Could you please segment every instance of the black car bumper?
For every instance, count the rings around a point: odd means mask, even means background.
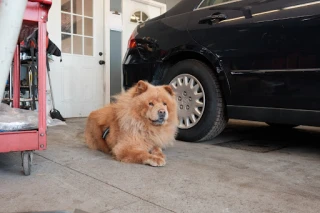
[[[159,71],[163,69],[161,69],[161,65],[162,63],[157,61],[153,59],[147,60],[143,60],[139,54],[138,55],[136,51],[128,51],[123,62],[122,68],[123,74],[123,86],[125,90],[126,90],[131,87],[140,80],[144,80],[154,84],[157,84],[159,81]]]
[[[127,89],[131,87],[140,80],[145,80],[149,82],[152,82],[154,78],[156,72],[156,68],[157,64],[155,63],[142,63],[140,64],[123,64],[123,81],[124,79],[123,85],[125,89]]]

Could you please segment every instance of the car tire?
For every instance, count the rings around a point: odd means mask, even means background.
[[[193,142],[199,142],[209,140],[220,134],[224,129],[228,121],[226,113],[226,108],[223,99],[219,83],[212,69],[200,61],[192,59],[188,59],[179,62],[169,67],[165,74],[163,81],[164,84],[170,84],[173,88],[177,96],[179,121],[179,129],[177,137],[178,140]]]
[[[273,123],[268,123],[267,121],[267,124],[271,127],[276,128],[289,129],[294,128],[300,125],[289,124],[285,124]]]

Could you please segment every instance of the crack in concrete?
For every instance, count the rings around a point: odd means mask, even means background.
[[[118,206],[106,211],[100,212],[101,213],[106,213],[119,208],[125,207],[131,205],[135,203],[138,203],[140,201],[136,201],[129,203],[129,204]]]
[[[70,167],[64,165],[60,163],[48,158],[41,155],[42,154],[34,153],[36,155],[54,163],[61,166],[65,168],[67,168],[73,171],[88,177],[100,182],[107,185],[119,190],[125,193],[135,197],[141,200],[156,206],[171,212],[176,213],[175,211],[169,209],[152,202],[141,197],[132,193],[126,191],[118,187],[107,182],[105,182],[101,180],[89,175],[77,170]],[[132,204],[131,202],[130,204]],[[108,211],[110,211],[109,209]]]

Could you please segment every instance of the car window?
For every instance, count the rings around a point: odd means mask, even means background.
[[[198,8],[201,8],[214,5],[220,4],[232,1],[234,0],[203,0],[200,4]]]

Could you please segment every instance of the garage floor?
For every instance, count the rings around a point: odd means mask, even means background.
[[[231,121],[224,133],[214,140],[209,142],[198,144],[177,142],[174,147],[166,150],[167,164],[164,168],[155,168],[147,166],[121,163],[102,153],[87,149],[83,141],[83,132],[85,119],[69,119],[66,126],[59,126],[48,129],[48,150],[35,153],[32,176],[25,177],[22,172],[20,153],[0,154],[0,212],[15,212],[48,211],[60,210],[64,212],[149,212],[155,213],[160,212],[246,212],[320,212],[320,128],[301,128],[289,130],[275,130],[263,124],[235,121]]]

